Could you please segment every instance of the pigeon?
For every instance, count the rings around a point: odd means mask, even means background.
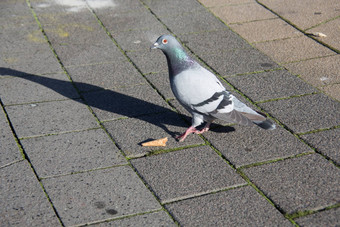
[[[165,54],[167,61],[171,88],[174,95],[179,102],[192,116],[192,124],[184,133],[176,138],[183,142],[187,136],[192,133],[200,134],[209,130],[210,125],[214,120],[219,119],[231,123],[236,123],[242,125],[249,126],[254,124],[266,130],[272,130],[276,128],[275,124],[266,118],[266,115],[252,109],[240,101],[226,89],[214,74],[200,65],[200,64],[189,56],[176,38],[170,35],[161,35],[151,47],[151,49],[159,49]],[[196,128],[201,126],[205,121],[206,125],[201,129]]]

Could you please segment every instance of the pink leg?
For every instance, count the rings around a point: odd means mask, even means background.
[[[188,135],[192,133],[196,133],[199,131],[194,127],[190,126],[182,135],[175,137],[178,139],[179,139],[180,142],[183,142]]]
[[[197,134],[201,134],[208,131],[210,127],[211,122],[207,122],[203,129],[199,130],[198,129],[195,133]]]

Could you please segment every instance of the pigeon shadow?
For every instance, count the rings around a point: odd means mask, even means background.
[[[86,104],[90,106],[94,111],[97,114],[95,109],[112,113],[118,117],[124,117],[140,119],[161,128],[173,137],[179,134],[179,132],[175,132],[169,131],[167,125],[172,125],[174,126],[185,127],[189,126],[183,120],[176,120],[173,118],[161,118],[145,117],[146,115],[171,111],[170,109],[157,105],[147,101],[126,95],[115,91],[102,88],[102,87],[81,82],[74,82],[45,77],[27,73],[8,68],[0,67],[0,76],[11,76],[20,78],[37,83],[53,90],[63,96],[76,101],[83,103],[82,99],[77,99],[78,96],[75,96],[75,90],[72,85],[79,89],[90,92],[81,93],[85,100]],[[187,116],[180,114],[183,119],[188,120]],[[229,129],[224,129],[228,132],[233,130],[229,126]]]

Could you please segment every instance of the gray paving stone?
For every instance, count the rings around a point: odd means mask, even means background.
[[[333,100],[323,94],[318,94],[314,95],[310,95],[294,98],[258,104],[263,108],[286,125],[295,132],[305,132],[317,129],[330,127],[335,126],[340,124],[340,103]]]
[[[319,226],[338,226],[340,225],[340,221],[338,217],[340,216],[340,208],[335,208],[333,209],[332,209],[320,212],[310,215],[305,216],[297,219],[295,219],[296,223],[302,226],[318,227]]]
[[[114,34],[114,37],[119,45],[126,51],[137,51],[142,50],[146,52],[150,52],[150,48],[153,43],[155,43],[158,37],[164,34],[168,34],[170,32],[160,24],[158,25],[160,26],[155,26],[147,30],[133,30],[129,31],[121,32]],[[151,54],[149,55],[153,54],[154,50]]]
[[[317,90],[300,79],[295,76],[291,75],[288,71],[284,70],[277,70],[275,71],[267,72],[226,78],[227,80],[243,93],[254,101],[259,101],[292,96],[293,95],[299,95],[311,93],[319,91]]]
[[[186,34],[178,35],[181,39],[194,53],[200,55],[198,56],[209,54],[214,54],[218,52],[227,51],[237,49],[250,48],[250,45],[238,35],[230,30],[228,28],[216,31],[198,33]]]
[[[62,62],[66,66],[75,66],[92,64],[110,62],[112,61],[123,60],[124,56],[118,49],[110,39],[106,40],[106,41],[99,44],[93,43],[91,44],[67,45],[52,43],[52,45],[55,49],[58,56]]]
[[[67,100],[65,101],[58,101],[42,103],[10,106],[6,107],[8,113],[10,117],[10,119],[19,138],[24,137],[68,131],[79,130],[98,127],[98,124],[93,116],[86,106],[79,100]],[[21,117],[25,115],[25,118]]]
[[[200,56],[206,63],[214,69],[222,76],[227,76],[237,74],[242,74],[252,72],[256,72],[264,70],[279,68],[279,66],[275,63],[268,57],[262,54],[256,49],[251,48],[249,49],[236,49],[231,51],[223,52],[218,52],[214,55],[208,54]]]
[[[138,157],[146,155],[151,151],[177,148],[186,146],[203,144],[204,142],[199,136],[193,135],[186,139],[183,143],[176,140],[174,135],[179,135],[185,131],[188,126],[178,115],[177,113],[170,111],[165,112],[165,113],[141,116],[134,118],[125,119],[114,121],[105,122],[104,125],[112,136],[115,141],[128,157]],[[168,141],[165,147],[142,147],[141,143],[154,139],[158,139],[168,137]]]
[[[5,0],[0,2],[0,12],[2,16],[1,20],[2,19],[8,18],[7,19],[16,17],[21,15],[22,16],[32,16],[31,12],[25,1],[13,1]]]
[[[40,76],[32,74],[28,74],[24,72],[0,67],[0,74],[6,77],[1,79],[0,88],[0,95],[4,104],[6,105],[15,104],[19,104],[36,102],[58,100],[68,98],[79,98],[79,95],[69,79],[64,73],[60,74],[49,74]]]
[[[41,45],[48,45],[48,44],[43,35],[40,29],[36,23],[31,23],[16,27],[12,27],[4,29],[1,34],[0,41],[2,44],[0,48],[1,53],[9,53],[15,50],[18,52],[23,52],[28,50],[32,50],[39,49]]]
[[[292,224],[260,195],[252,188],[248,186],[207,195],[191,199],[189,199],[166,205],[166,207],[179,223],[182,226],[292,226]]]
[[[170,15],[166,17],[162,17],[161,20],[170,30],[176,34],[195,33],[205,31],[211,31],[223,29],[227,27],[207,10],[203,8],[203,10],[196,11],[189,13],[183,13],[176,16]]]
[[[161,206],[131,168],[128,166],[122,166],[103,170],[99,170],[53,178],[45,179],[42,181],[49,196],[63,222],[66,226],[104,220],[114,218],[161,209]]]
[[[309,147],[299,140],[293,135],[279,126],[274,130],[263,130],[255,125],[250,127],[237,125],[227,126],[214,129],[203,134],[221,153],[237,167],[254,163],[277,159],[312,151]]]
[[[5,115],[2,109],[0,111],[0,129],[1,127],[0,134],[0,145],[1,149],[0,162],[0,168],[6,165],[16,161],[22,160],[23,158],[21,154],[18,146],[16,142],[13,134],[10,127]]]
[[[52,24],[44,26],[44,30],[47,35],[48,39],[51,43],[56,43],[66,45],[82,45],[87,44],[89,45],[105,43],[110,39],[102,28],[95,19],[93,16],[93,20],[89,20],[86,24],[80,22],[78,23],[71,21],[67,23],[59,24]]]
[[[339,169],[318,154],[313,154],[296,158],[250,168],[244,170],[245,173],[255,185],[276,204],[286,213],[293,213],[298,211],[319,209],[323,207],[327,207],[338,202],[340,190],[339,181],[340,173]]]
[[[104,9],[96,10],[96,13],[101,21],[102,21],[104,25],[114,36],[119,34],[120,32],[124,31],[137,30],[141,31],[142,30],[147,30],[156,27],[163,27],[160,23],[155,17],[154,15],[150,14],[148,10],[144,6],[140,6],[142,7],[134,11],[109,11]],[[135,1],[138,5],[140,3]]]
[[[150,186],[162,203],[165,203],[195,196],[205,193],[231,187],[242,185],[247,183],[224,161],[208,146],[202,146],[200,147],[192,148],[143,158],[131,160],[132,165],[136,168],[138,172],[142,177]]]
[[[75,83],[76,87],[81,91],[90,91],[97,90],[105,88],[105,89],[115,87],[140,84],[146,82],[137,70],[136,70],[131,63],[126,60],[116,60],[118,61],[109,62],[102,64],[97,64],[80,66],[66,67],[66,68],[72,79]]]
[[[0,192],[0,198],[1,204],[0,208],[1,218],[1,226],[58,226],[60,225],[59,221],[54,212],[51,205],[45,195],[37,179],[34,175],[29,165],[25,160],[0,169],[0,177],[1,181]]]
[[[3,53],[0,59],[0,68],[9,68],[14,70],[21,71],[26,73],[35,74],[41,75],[42,74],[62,72],[62,69],[59,64],[53,53],[49,47],[45,45],[40,45],[40,47],[33,49],[27,48],[21,49],[13,45],[12,48],[13,48],[11,52],[7,52]]]
[[[168,72],[161,72],[159,73],[154,73],[145,75],[146,77],[157,89],[166,99],[169,99],[174,98],[174,95],[171,90]]]
[[[147,114],[154,113],[164,112],[169,110],[169,108],[165,101],[163,100],[151,86],[143,84],[145,85],[131,86],[127,87],[113,88],[108,90],[104,90],[96,92],[85,93],[84,96],[86,102],[93,110],[97,116],[101,121],[107,120],[111,120],[120,118],[125,117],[135,117]]]
[[[133,226],[137,227],[154,226],[177,226],[166,212],[162,211],[158,212],[157,212],[141,215],[133,216],[133,217],[121,219],[109,222],[104,222],[93,226],[103,227],[108,226]]]
[[[314,147],[320,152],[329,157],[333,160],[338,163],[340,163],[340,154],[339,150],[340,144],[340,128],[339,128],[331,130],[323,131],[315,133],[303,135],[301,137]]]
[[[40,177],[46,177],[54,175],[67,174],[94,169],[109,167],[115,165],[127,163],[125,159],[114,145],[105,132],[101,129],[92,130],[40,137],[21,140],[21,142],[33,165],[39,176]]]
[[[149,50],[143,50],[145,51],[128,52],[127,55],[136,65],[141,71],[143,74],[154,73],[163,71],[167,71],[168,69],[166,58],[162,52],[160,51],[154,51],[150,52]]]
[[[143,2],[149,6],[153,13],[154,13],[158,16],[162,17],[163,16],[171,16],[173,17],[181,14],[187,12],[197,11],[200,10],[204,10],[204,7],[196,1],[194,0],[181,1],[181,0],[166,1],[150,0],[143,0]]]

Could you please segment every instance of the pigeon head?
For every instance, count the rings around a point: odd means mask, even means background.
[[[158,49],[162,50],[165,55],[167,59],[169,70],[170,75],[175,75],[182,71],[187,69],[191,67],[196,64],[185,51],[181,45],[177,40],[176,38],[170,35],[161,35],[157,40],[151,47],[151,49]]]

